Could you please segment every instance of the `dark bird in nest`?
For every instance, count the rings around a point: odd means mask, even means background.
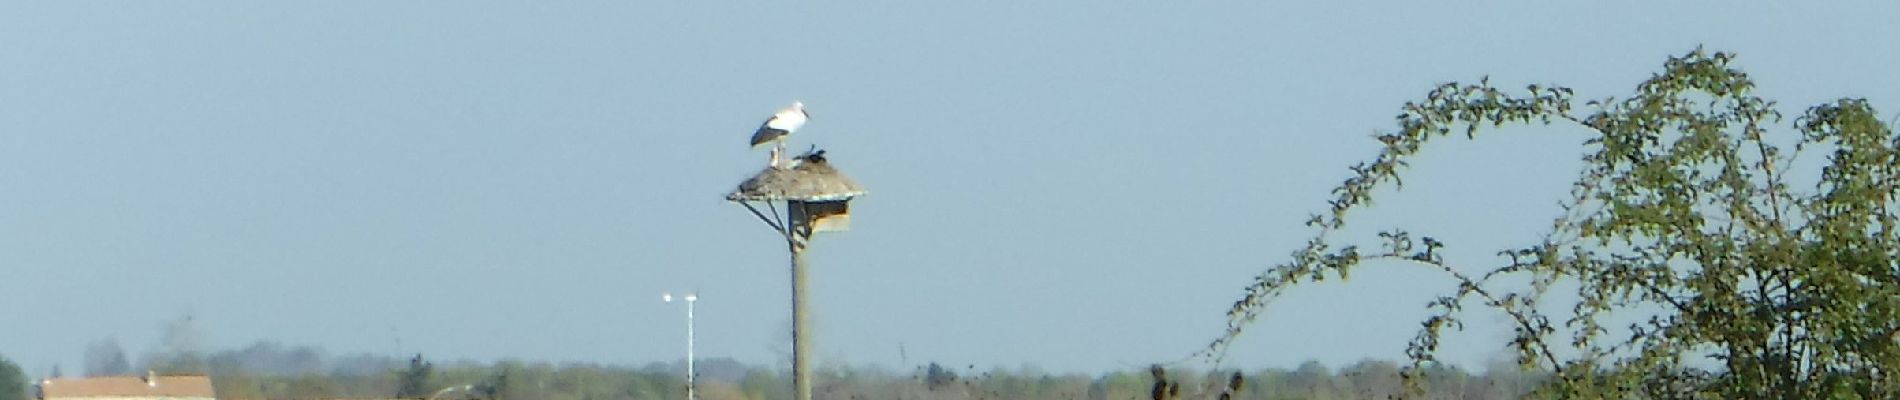
[[[794,159],[802,162],[825,163],[826,161],[825,154],[827,150],[818,149],[814,144],[807,152],[794,158]]]

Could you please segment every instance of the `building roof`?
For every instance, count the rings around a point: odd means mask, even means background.
[[[866,190],[853,180],[829,165],[821,149],[798,157],[795,164],[789,168],[768,167],[740,184],[736,190],[725,197],[731,201],[776,201],[785,200],[808,201],[839,201],[866,194]]]
[[[155,378],[155,384],[148,383],[146,377],[132,376],[114,376],[108,377],[73,378],[56,378],[42,381],[40,385],[41,399],[96,397],[194,397],[215,398],[215,392],[210,378],[206,376],[159,376]]]

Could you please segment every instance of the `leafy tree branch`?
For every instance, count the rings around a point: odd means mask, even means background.
[[[1408,381],[1433,363],[1444,329],[1460,330],[1464,304],[1471,301],[1510,317],[1520,364],[1554,372],[1539,393],[1567,397],[1757,398],[1890,397],[1900,385],[1890,371],[1900,368],[1900,292],[1900,213],[1892,200],[1900,185],[1900,144],[1865,100],[1845,99],[1812,107],[1793,121],[1793,135],[1773,127],[1783,120],[1775,102],[1753,95],[1755,83],[1733,64],[1733,54],[1696,50],[1670,60],[1627,99],[1584,100],[1582,112],[1573,109],[1573,91],[1562,86],[1530,85],[1521,92],[1501,90],[1482,78],[1477,84],[1446,83],[1401,108],[1396,130],[1375,136],[1384,146],[1374,159],[1349,166],[1352,175],[1334,189],[1326,211],[1307,220],[1316,233],[1288,259],[1254,278],[1229,310],[1227,328],[1201,354],[1219,360],[1233,340],[1264,314],[1270,302],[1294,286],[1348,277],[1353,268],[1369,260],[1401,261],[1431,267],[1454,280],[1455,289],[1429,303],[1431,312],[1408,347]],[[1443,242],[1399,229],[1379,233],[1383,252],[1364,254],[1354,240],[1338,238],[1352,211],[1372,206],[1379,188],[1403,188],[1402,174],[1428,141],[1456,137],[1476,141],[1484,131],[1512,125],[1547,126],[1562,124],[1587,130],[1585,165],[1548,229],[1532,246],[1499,251],[1509,262],[1474,275],[1442,259]],[[1819,171],[1793,169],[1802,152],[1813,148],[1829,152]],[[1649,315],[1647,320],[1612,329],[1605,317],[1616,312]],[[1559,282],[1573,283],[1575,298],[1552,299]],[[1812,180],[1812,190],[1799,190],[1791,179]],[[1568,306],[1568,314],[1549,314],[1545,306]],[[1507,284],[1503,277],[1528,277],[1528,284]]]

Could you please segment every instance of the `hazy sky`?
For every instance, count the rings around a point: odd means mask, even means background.
[[[349,353],[424,353],[439,359],[518,359],[638,364],[682,357],[683,309],[660,301],[661,292],[699,289],[699,354],[766,364],[785,348],[789,284],[784,246],[748,213],[720,198],[767,159],[744,143],[762,118],[797,98],[814,118],[791,142],[828,148],[833,162],[872,191],[854,204],[854,231],[821,237],[811,253],[821,362],[1042,367],[1054,371],[1096,372],[1180,358],[1216,337],[1243,284],[1305,240],[1302,223],[1354,163],[1376,153],[1372,132],[1390,128],[1399,106],[1441,82],[1484,76],[1506,87],[1546,81],[1575,87],[1580,98],[1623,96],[1670,57],[1700,46],[1732,52],[1790,118],[1814,103],[1844,96],[1867,97],[1888,113],[1900,108],[1900,5],[1865,1],[1829,6],[1632,1],[1558,6],[1498,2],[1335,5],[1330,2],[825,2],[218,2],[0,1],[0,304],[0,351],[38,377],[57,363],[76,374],[86,342],[113,337],[136,355],[156,346],[161,323],[191,314],[213,351],[267,339]],[[1486,141],[1434,144],[1402,191],[1356,221],[1366,229],[1408,226],[1451,242],[1455,262],[1489,267],[1498,248],[1526,244],[1547,222],[1575,169],[1581,135],[1573,129],[1517,130]],[[1234,347],[1229,364],[1249,368],[1401,357],[1427,301],[1455,286],[1418,266],[1366,266],[1348,283],[1311,287],[1281,301]],[[1447,343],[1445,358],[1472,366],[1500,354],[1507,329],[1478,313],[1468,333]]]

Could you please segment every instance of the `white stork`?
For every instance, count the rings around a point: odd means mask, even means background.
[[[784,150],[784,142],[785,138],[803,126],[809,119],[809,115],[804,109],[802,102],[795,101],[792,105],[778,111],[764,122],[753,135],[750,142],[753,148],[769,143],[776,143],[771,153],[770,165],[775,168],[781,166],[781,155]]]

